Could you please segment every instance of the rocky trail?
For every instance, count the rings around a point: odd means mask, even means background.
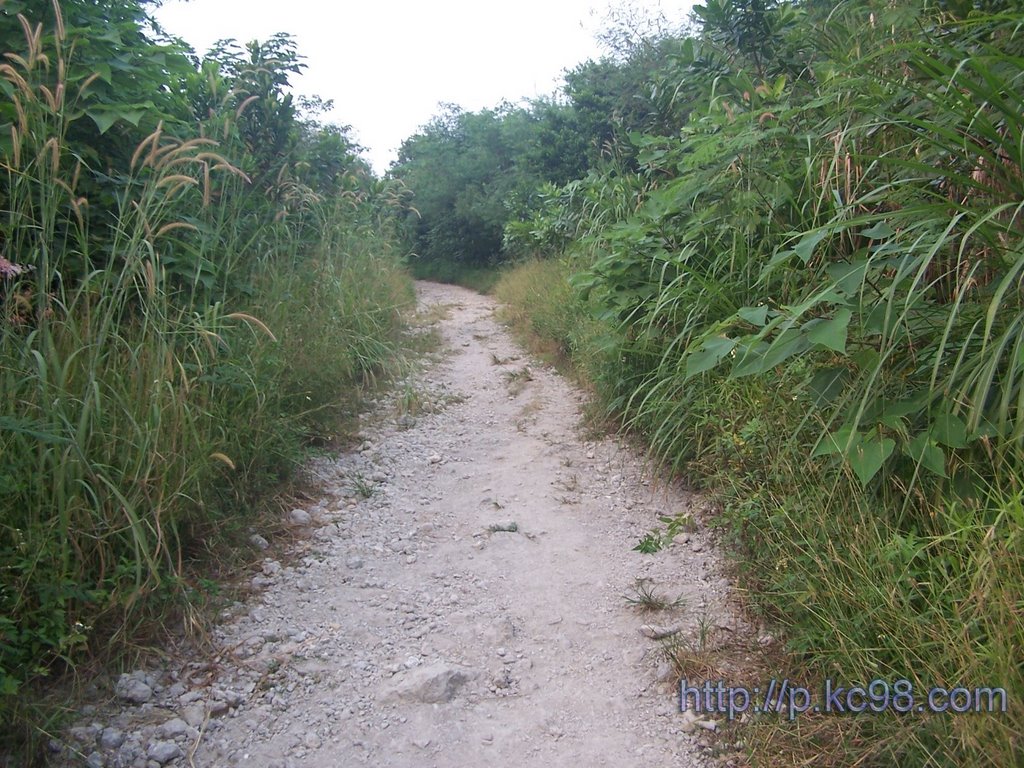
[[[495,319],[495,300],[452,286],[420,284],[420,304],[437,322],[445,348],[367,416],[359,450],[312,464],[323,498],[290,515],[289,523],[301,530],[296,552],[284,562],[268,558],[252,577],[255,597],[226,616],[215,632],[216,659],[189,658],[160,670],[129,673],[115,682],[111,701],[88,708],[55,754],[55,764],[102,766],[266,766],[270,767],[401,766],[706,766],[727,764],[712,754],[713,724],[680,712],[673,673],[654,637],[675,630],[682,643],[708,625],[744,631],[727,600],[728,585],[710,535],[700,520],[663,550],[648,555],[632,549],[663,515],[684,514],[700,502],[673,484],[656,480],[637,451],[613,438],[588,439],[579,428],[583,397],[550,368],[530,360]],[[680,602],[668,610],[644,613],[627,600],[641,588]]]

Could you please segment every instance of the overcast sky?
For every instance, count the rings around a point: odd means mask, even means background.
[[[292,33],[309,69],[294,83],[296,92],[334,100],[335,108],[325,119],[352,126],[354,139],[367,148],[366,157],[380,174],[390,165],[401,142],[438,113],[439,102],[451,102],[471,111],[552,93],[558,86],[563,71],[602,53],[596,36],[606,25],[609,9],[631,4],[645,13],[658,12],[675,24],[684,21],[693,0],[519,0],[515,2],[483,2],[479,0],[335,0],[166,0],[155,15],[169,33],[179,36],[202,54],[218,39],[263,40],[278,32]]]

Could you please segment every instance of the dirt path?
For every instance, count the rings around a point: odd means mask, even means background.
[[[154,760],[152,743],[166,744],[167,765],[336,766],[698,766],[718,764],[706,751],[708,733],[680,716],[668,666],[642,625],[683,626],[683,637],[700,623],[729,623],[717,557],[702,527],[656,555],[631,549],[666,514],[684,513],[694,500],[678,490],[652,481],[643,461],[613,440],[586,441],[578,431],[581,396],[549,369],[530,361],[494,319],[495,301],[452,286],[421,284],[418,289],[423,307],[448,305],[440,324],[447,351],[397,393],[365,431],[362,450],[315,466],[325,487],[323,502],[292,513],[296,524],[310,523],[306,551],[291,567],[268,559],[256,581],[262,592],[218,633],[225,654],[216,679],[198,686],[200,663],[176,676],[177,682],[148,680],[154,697],[142,706],[155,714],[147,736],[132,735],[123,746]],[[639,579],[662,595],[683,598],[677,610],[644,615],[626,602]],[[122,690],[145,676],[122,679]]]

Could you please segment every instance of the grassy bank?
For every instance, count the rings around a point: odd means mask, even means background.
[[[90,3],[69,2],[26,17],[0,7],[2,40],[13,46],[0,75],[11,100],[1,108],[8,140],[0,145],[0,621],[0,754],[14,750],[27,765],[53,711],[41,695],[48,679],[63,679],[89,661],[107,659],[202,625],[201,608],[219,589],[209,577],[217,560],[238,557],[219,546],[245,544],[264,495],[285,481],[309,447],[333,441],[358,408],[360,390],[400,365],[403,312],[414,300],[388,217],[388,185],[371,178],[337,131],[299,120],[286,94],[290,44],[278,37],[272,57],[254,43],[255,72],[234,59],[197,72],[179,48],[146,39],[141,5],[111,23]],[[133,88],[152,89],[166,101],[141,108],[125,102]],[[128,80],[119,85],[105,64],[113,54],[125,57]],[[272,157],[256,153],[273,139],[280,152]],[[260,80],[276,66],[280,77]]]
[[[827,458],[811,457],[821,426],[808,412],[807,375],[798,367],[740,379],[708,375],[684,387],[663,374],[647,381],[655,394],[624,390],[622,377],[641,362],[630,360],[617,323],[594,319],[598,312],[569,285],[579,261],[552,260],[522,265],[503,276],[495,294],[510,305],[508,316],[521,333],[533,336],[535,349],[554,351],[591,385],[599,402],[625,428],[643,436],[661,458],[710,495],[721,509],[716,521],[730,542],[740,587],[749,594],[748,606],[779,633],[786,647],[759,670],[823,692],[826,678],[841,686],[909,680],[917,705],[931,686],[1006,689],[1007,713],[839,715],[802,715],[792,722],[761,715],[741,732],[755,765],[1015,765],[1024,718],[1021,706],[1024,684],[1019,655],[1024,632],[1019,602],[1024,579],[1020,492],[993,486],[970,502],[936,491],[915,500],[914,523],[904,495],[862,486],[855,474]],[[763,685],[761,679],[734,679],[727,685]]]
[[[770,671],[810,687],[866,685],[877,715],[806,714],[790,722],[761,715],[744,734],[758,765],[1019,765],[1024,729],[1022,478],[1024,359],[1022,148],[1024,18],[1014,5],[846,3],[827,7],[710,2],[697,8],[700,30],[674,42],[672,61],[649,77],[672,130],[629,133],[627,159],[545,194],[542,207],[522,227],[538,246],[560,245],[563,260],[523,267],[505,276],[497,294],[515,305],[510,316],[574,360],[619,424],[644,439],[657,459],[701,486],[717,501],[750,608],[780,629],[786,646]],[[970,711],[929,714],[928,691],[960,688],[954,707]]]

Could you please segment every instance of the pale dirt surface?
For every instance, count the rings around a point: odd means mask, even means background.
[[[191,660],[179,669],[121,680],[122,700],[139,680],[154,692],[113,721],[96,721],[80,740],[111,738],[93,752],[93,765],[230,765],[325,768],[339,766],[700,766],[720,764],[706,748],[714,737],[679,714],[677,694],[657,643],[641,634],[641,625],[682,626],[682,638],[694,636],[699,623],[743,631],[726,602],[728,587],[710,536],[699,519],[689,535],[654,555],[631,549],[662,515],[683,513],[700,500],[655,477],[636,451],[612,438],[588,439],[580,426],[582,395],[549,368],[530,359],[495,319],[495,300],[452,286],[419,284],[421,306],[447,305],[439,327],[445,348],[366,419],[361,450],[312,464],[323,499],[291,514],[307,531],[287,565],[268,559],[253,580],[260,591],[217,629],[218,663]],[[683,596],[680,608],[646,615],[626,602],[639,578],[667,597]]]

